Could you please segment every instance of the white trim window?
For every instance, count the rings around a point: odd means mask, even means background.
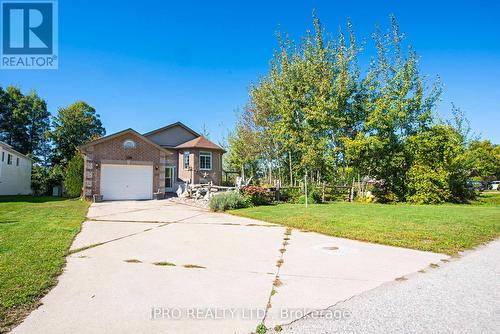
[[[190,167],[190,152],[188,151],[184,151],[183,154],[183,166],[184,170],[188,170]]]
[[[212,168],[212,152],[210,152],[200,151],[199,156],[199,162],[200,170],[211,170]]]
[[[12,165],[12,160],[13,156],[10,154],[8,154],[7,157],[7,163],[8,165]]]

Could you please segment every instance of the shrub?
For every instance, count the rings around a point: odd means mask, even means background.
[[[271,204],[273,200],[272,193],[265,188],[257,186],[246,186],[241,188],[241,191],[244,197],[248,199],[252,204],[256,206],[263,205],[267,205]]]
[[[454,127],[439,124],[408,138],[407,147],[408,156],[412,158],[411,166],[407,174],[407,190],[406,199],[412,202],[424,204],[441,203],[447,201],[463,202],[474,198],[474,192],[468,184],[468,180],[472,166],[464,155],[464,138]]]
[[[308,196],[308,204],[317,204],[318,202],[314,197],[310,196]],[[297,203],[298,204],[305,204],[305,200],[306,196],[304,195],[302,195],[298,198]]]
[[[435,170],[424,165],[415,165],[410,168],[408,175],[408,188],[409,192],[408,201],[417,204],[437,204],[447,202],[451,197],[451,193],[448,182],[449,177],[449,173],[442,169],[437,169]]]
[[[66,174],[64,178],[64,187],[66,195],[70,197],[77,197],[81,195],[83,183],[84,164],[83,159],[79,151],[77,151],[73,157],[69,162],[66,168]]]
[[[312,199],[317,203],[321,203],[322,201],[322,197],[320,192],[316,188],[312,188],[308,190],[308,197]]]
[[[300,196],[301,190],[299,187],[285,187],[280,189],[280,200],[284,202],[296,203],[298,200]]]
[[[360,195],[356,196],[355,200],[356,202],[369,203],[374,203],[378,201],[377,197],[370,192],[366,192],[365,196]]]
[[[227,191],[227,192],[215,195],[210,199],[209,206],[212,211],[224,211],[232,209],[244,208],[249,206],[249,203],[247,199],[239,193],[235,191]]]
[[[376,180],[366,188],[374,197],[373,201],[380,203],[386,203],[397,202],[398,198],[396,194],[392,192],[388,184],[383,180]]]
[[[308,204],[314,204],[321,203],[321,194],[314,188],[310,188],[312,189],[308,189]],[[302,195],[297,198],[296,203],[301,204],[305,204],[305,195]]]

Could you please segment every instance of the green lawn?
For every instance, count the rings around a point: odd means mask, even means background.
[[[0,332],[6,331],[31,310],[38,305],[38,301],[54,284],[65,262],[65,256],[74,237],[79,231],[88,208],[88,202],[77,200],[66,200],[48,197],[10,196],[0,196]]]
[[[494,239],[500,235],[500,207],[498,194],[485,194],[472,204],[462,205],[447,205],[369,204],[340,202],[331,204],[322,204],[310,205],[307,210],[303,204],[283,204],[271,206],[261,206],[229,211],[232,214],[284,225],[303,230],[313,231],[333,236],[429,251],[444,253],[452,255],[460,251],[471,248]]]

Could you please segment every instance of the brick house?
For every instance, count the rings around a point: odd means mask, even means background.
[[[130,128],[101,138],[80,146],[84,159],[84,196],[102,195],[104,200],[137,199],[151,199],[154,193],[167,193],[176,191],[179,186],[183,186],[187,183],[205,183],[212,182],[218,186],[222,180],[222,155],[226,152],[222,148],[197,133],[182,123],[177,122],[147,133],[141,134]]]

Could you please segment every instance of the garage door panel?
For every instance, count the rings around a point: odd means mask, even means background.
[[[101,171],[101,192],[104,200],[146,199],[151,199],[153,190],[153,166],[125,165],[110,165],[103,164]]]

